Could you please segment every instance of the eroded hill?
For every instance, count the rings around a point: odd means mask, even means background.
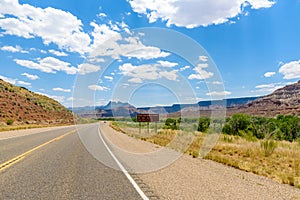
[[[263,97],[257,99],[245,105],[236,107],[229,109],[230,112],[237,113],[245,113],[253,115],[271,116],[275,116],[279,114],[284,114],[282,115],[291,114],[300,116],[300,80],[299,82],[289,85],[282,88],[278,89],[272,93]]]
[[[0,79],[0,124],[11,124],[12,122],[16,125],[21,124],[68,124],[73,123],[73,113],[63,106],[58,102],[46,96],[34,93],[23,87],[15,86]]]

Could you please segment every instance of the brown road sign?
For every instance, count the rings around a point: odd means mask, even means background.
[[[137,121],[140,122],[158,122],[159,120],[159,114],[137,114]]]

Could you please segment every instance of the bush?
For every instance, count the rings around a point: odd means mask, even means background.
[[[226,124],[223,126],[222,133],[230,135],[232,133],[231,126],[228,124]]]
[[[210,125],[210,118],[199,118],[198,125],[198,126],[197,130],[201,132],[206,132]]]
[[[14,120],[12,119],[8,119],[6,122],[7,125],[12,125],[14,122]]]
[[[179,128],[180,123],[181,119],[180,118],[177,120],[172,118],[168,118],[165,122],[165,126],[164,124],[163,129],[167,129],[178,130]]]
[[[261,147],[264,151],[264,153],[266,157],[271,155],[277,147],[277,143],[273,140],[266,140],[261,142]]]

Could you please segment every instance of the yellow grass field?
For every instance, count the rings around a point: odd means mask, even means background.
[[[300,145],[298,142],[276,141],[276,148],[270,155],[266,155],[266,150],[261,146],[262,140],[252,139],[247,139],[237,136],[232,136],[220,134],[218,141],[211,151],[203,159],[208,159],[246,171],[271,178],[281,183],[288,184],[300,188]],[[174,130],[169,130],[159,129],[156,134],[152,129],[149,133],[144,129],[140,132],[138,128],[134,127],[127,127],[125,123],[118,122],[114,122],[110,125],[115,129],[130,136],[163,146],[169,146],[174,149],[182,151],[194,157],[198,157],[200,148],[201,148],[203,140],[206,135],[200,132],[193,133],[193,139],[187,149],[182,150],[171,145],[173,140],[179,132]]]

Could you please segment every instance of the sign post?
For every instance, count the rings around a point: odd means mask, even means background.
[[[147,127],[148,131],[147,131],[149,135],[150,129],[149,123],[151,122],[155,122],[155,132],[157,133],[157,124],[156,122],[160,121],[159,120],[159,114],[137,114],[137,120],[139,123],[139,132],[141,135],[141,122],[147,122]]]

